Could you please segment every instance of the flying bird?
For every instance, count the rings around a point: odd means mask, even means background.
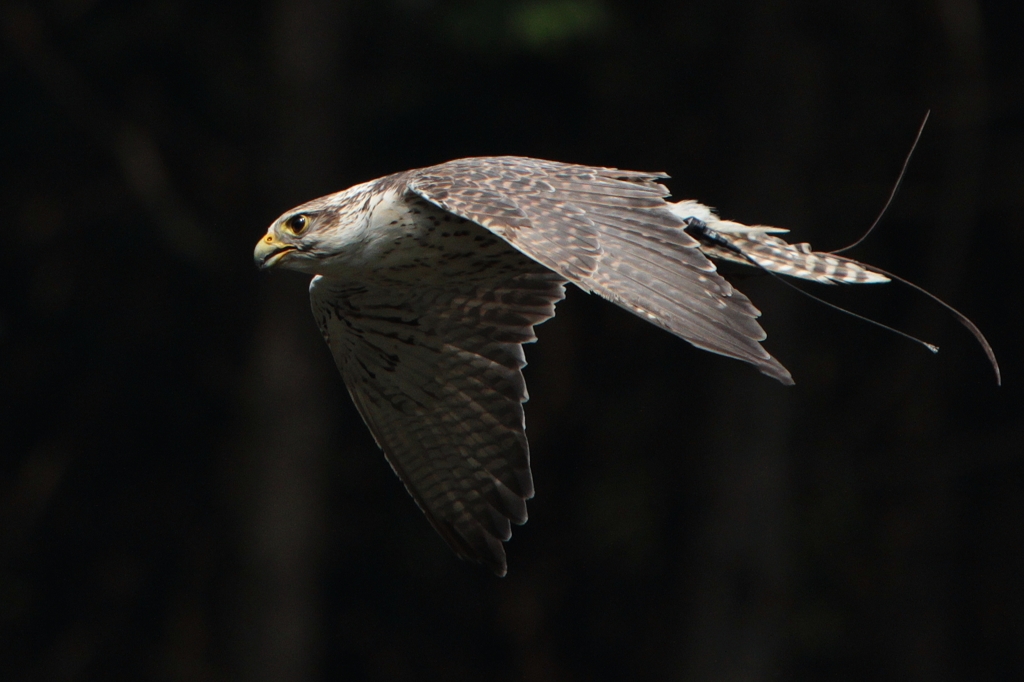
[[[277,218],[256,246],[254,257],[260,269],[279,267],[313,274],[310,290],[313,313],[357,408],[392,467],[435,529],[460,557],[485,564],[499,576],[506,573],[504,542],[511,538],[511,525],[527,522],[527,502],[534,494],[523,408],[528,396],[521,370],[526,364],[522,344],[535,341],[534,327],[552,317],[568,283],[597,294],[702,349],[744,361],[785,384],[794,383],[789,372],[760,345],[766,335],[756,320],[761,313],[717,271],[711,259],[730,260],[778,273],[825,283],[882,283],[889,278],[853,260],[782,241],[782,229],[723,221],[709,208],[695,201],[668,202],[663,173],[636,172],[508,156],[461,159],[386,176],[303,204]]]

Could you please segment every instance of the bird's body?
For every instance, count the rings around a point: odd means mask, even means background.
[[[730,259],[817,281],[864,283],[888,281],[851,260],[790,245],[773,235],[784,230],[721,221],[706,206],[690,201],[667,203],[662,174],[580,166],[518,157],[460,159],[429,168],[398,173],[304,204],[280,217],[257,246],[256,259],[262,268],[277,265],[315,274],[310,289],[314,314],[356,405],[391,464],[436,529],[461,556],[486,563],[498,574],[506,572],[503,544],[511,535],[511,523],[526,522],[526,500],[534,495],[522,405],[528,397],[520,369],[526,364],[521,344],[535,341],[533,327],[551,317],[569,282],[604,297],[701,348],[748,362],[784,383],[793,383],[787,370],[759,345],[766,336],[755,320],[761,313],[720,275],[708,257]]]

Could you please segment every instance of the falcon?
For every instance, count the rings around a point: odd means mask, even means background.
[[[822,283],[881,283],[889,278],[848,258],[812,251],[807,244],[788,244],[777,236],[787,230],[725,221],[697,201],[668,202],[663,173],[638,172],[508,156],[461,159],[383,177],[303,204],[277,218],[256,246],[254,258],[261,269],[278,267],[313,274],[310,291],[313,312],[354,403],[385,456],[433,527],[460,557],[485,564],[498,575],[506,574],[505,542],[511,538],[511,525],[527,522],[526,501],[534,495],[523,407],[527,397],[523,344],[535,341],[534,327],[552,317],[568,283],[597,294],[702,349],[741,360],[785,384],[794,383],[789,372],[760,345],[767,335],[756,321],[761,312],[717,272],[711,259],[728,260]]]

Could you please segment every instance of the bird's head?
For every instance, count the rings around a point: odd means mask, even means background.
[[[324,211],[310,210],[301,207],[283,215],[273,222],[264,237],[257,243],[254,253],[255,264],[261,269],[265,269],[278,266],[299,271],[309,271],[325,255],[322,248],[323,234],[326,228],[334,223],[332,214]]]
[[[366,242],[370,211],[365,210],[366,187],[360,185],[341,192],[310,201],[283,214],[270,225],[267,232],[256,245],[253,258],[260,269],[279,267],[314,274],[323,274],[332,269],[343,267],[351,260],[359,257]]]

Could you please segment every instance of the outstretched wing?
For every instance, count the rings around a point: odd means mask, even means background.
[[[793,383],[789,372],[759,345],[766,335],[756,321],[761,312],[717,273],[714,265],[701,253],[698,242],[684,231],[684,224],[665,201],[668,191],[658,181],[667,175],[590,167],[518,157],[464,158],[409,173],[406,180],[409,190],[448,211],[482,225],[531,258],[587,290],[592,291],[705,350],[743,360],[787,384]]]
[[[565,279],[510,251],[520,273],[477,285],[449,281],[444,288],[391,286],[376,289],[317,276],[310,285],[313,311],[358,409],[390,463],[435,528],[460,556],[486,564],[500,576],[507,572],[503,543],[511,537],[510,521],[522,525],[527,519],[526,500],[534,496],[522,404],[528,397],[521,370],[526,365],[522,345],[536,340],[533,327],[554,315],[554,305],[564,297]]]

